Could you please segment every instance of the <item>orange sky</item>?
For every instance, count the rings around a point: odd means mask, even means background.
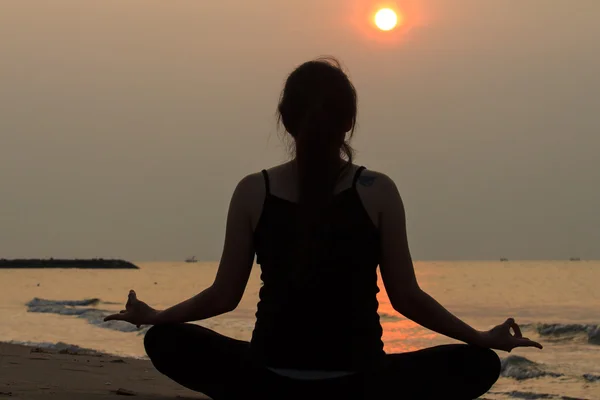
[[[359,127],[355,141],[359,162],[394,177],[406,203],[411,246],[417,259],[493,258],[600,258],[600,189],[599,147],[600,44],[600,3],[596,0],[444,0],[396,1],[406,20],[400,29],[386,33],[372,29],[372,13],[381,3],[359,0],[157,1],[3,0],[0,15],[0,171],[0,257],[33,256],[117,256],[140,260],[177,259],[194,254],[203,259],[216,259],[220,253],[227,203],[238,178],[285,159],[286,155],[275,131],[274,111],[283,79],[296,64],[323,54],[337,55],[349,69],[358,90],[360,104]]]

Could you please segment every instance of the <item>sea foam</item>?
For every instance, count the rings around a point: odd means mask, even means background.
[[[543,337],[551,337],[555,339],[561,339],[566,340],[574,338],[575,336],[583,334],[587,336],[589,344],[600,345],[600,328],[598,325],[590,324],[562,324],[558,323],[554,324],[547,324],[544,323],[536,325],[536,330],[539,335]]]
[[[98,327],[123,332],[145,332],[144,328],[139,328],[126,322],[120,321],[104,321],[105,317],[115,312],[93,307],[102,303],[100,299],[68,300],[53,300],[34,298],[26,304],[28,312],[37,313],[48,313],[69,316],[74,316],[84,319],[89,323]]]
[[[514,391],[508,392],[491,392],[489,393],[504,395],[512,398],[528,400],[548,399],[559,400],[585,400],[587,399],[568,397],[570,396],[564,396],[546,393],[542,393],[519,391]]]
[[[501,376],[518,380],[523,380],[548,376],[551,377],[560,377],[562,374],[551,372],[546,370],[545,367],[524,357],[513,355],[501,360]]]
[[[600,384],[600,375],[586,374],[584,374],[583,377],[586,381],[591,382],[599,382]]]

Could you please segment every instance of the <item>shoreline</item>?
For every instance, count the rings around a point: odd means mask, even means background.
[[[128,354],[111,353],[93,349],[91,348],[79,347],[81,346],[62,342],[35,342],[11,340],[7,341],[0,340],[0,346],[4,345],[11,346],[24,347],[32,349],[37,349],[33,352],[43,352],[61,354],[67,354],[77,356],[109,357],[116,358],[149,361],[149,358],[145,355],[140,356]]]
[[[66,349],[59,350],[33,346],[0,342],[0,398],[36,400],[41,399],[68,400],[73,399],[116,400],[123,396],[134,396],[139,399],[158,400],[177,399],[200,400],[210,398],[184,388],[156,371],[149,360],[122,357],[95,352],[87,349],[74,350]]]

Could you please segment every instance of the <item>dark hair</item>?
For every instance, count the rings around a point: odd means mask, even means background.
[[[278,122],[294,138],[294,148],[299,184],[299,202],[304,209],[313,213],[318,211],[331,199],[335,185],[344,167],[351,165],[354,152],[347,141],[353,136],[357,115],[357,94],[353,85],[337,60],[331,57],[323,57],[300,65],[288,77],[281,95],[278,110]]]
[[[281,95],[278,110],[278,123],[284,127],[294,140],[294,152],[297,170],[300,207],[296,262],[298,270],[290,276],[295,285],[305,286],[315,279],[319,272],[305,269],[320,258],[322,242],[315,237],[323,212],[332,199],[336,183],[345,169],[352,165],[353,151],[348,142],[353,135],[357,116],[357,95],[355,89],[336,58],[326,57],[304,63],[295,69],[288,77]]]

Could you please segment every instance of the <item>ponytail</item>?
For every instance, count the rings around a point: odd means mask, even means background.
[[[294,153],[297,171],[300,211],[298,224],[298,257],[300,263],[310,263],[318,244],[315,236],[326,208],[332,201],[336,183],[346,167],[351,166],[353,152],[346,140],[347,135],[351,138],[356,120],[357,106],[356,91],[336,60],[328,57],[305,63],[292,72],[288,78],[279,103],[279,121],[294,140]]]
[[[307,118],[305,126],[295,139],[295,156],[297,168],[299,191],[299,205],[307,211],[318,212],[329,203],[333,195],[334,189],[341,172],[343,163],[341,158],[345,132],[335,133],[326,117],[319,113],[314,113]],[[351,163],[352,153],[347,153],[346,157]]]

